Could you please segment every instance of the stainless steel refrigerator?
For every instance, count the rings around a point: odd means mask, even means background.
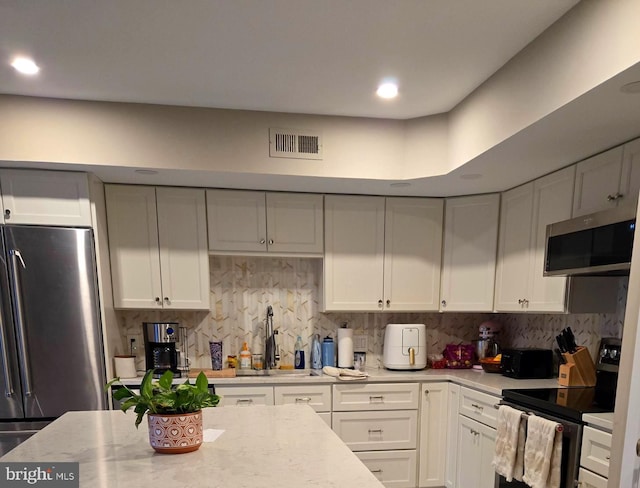
[[[9,225],[0,227],[0,346],[0,456],[14,447],[57,417],[70,410],[98,410],[107,408],[107,400],[104,392],[105,374],[93,234],[91,229]]]

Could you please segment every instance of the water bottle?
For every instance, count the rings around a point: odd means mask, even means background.
[[[335,345],[332,338],[328,336],[323,340],[322,347],[322,366],[331,366],[335,367]]]
[[[310,353],[311,369],[317,371],[322,369],[322,365],[321,346],[320,341],[319,334],[314,334],[312,340],[311,352]]]
[[[298,336],[294,348],[295,356],[294,365],[295,369],[305,369],[305,362],[303,346],[302,341],[300,336]]]

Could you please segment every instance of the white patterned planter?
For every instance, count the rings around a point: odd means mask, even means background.
[[[201,446],[203,439],[203,433],[202,410],[197,412],[182,414],[147,414],[148,422],[150,444],[158,453],[175,454],[190,452],[196,450]]]

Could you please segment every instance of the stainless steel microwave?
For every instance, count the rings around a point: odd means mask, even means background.
[[[636,209],[632,207],[619,207],[547,225],[544,276],[601,275],[620,275],[629,274],[635,229]]]

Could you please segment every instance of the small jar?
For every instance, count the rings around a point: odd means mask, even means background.
[[[264,364],[263,355],[261,354],[253,354],[252,357],[252,365],[254,370],[260,370],[264,369]]]
[[[227,359],[228,367],[233,369],[237,368],[237,357],[234,355],[228,355]]]

